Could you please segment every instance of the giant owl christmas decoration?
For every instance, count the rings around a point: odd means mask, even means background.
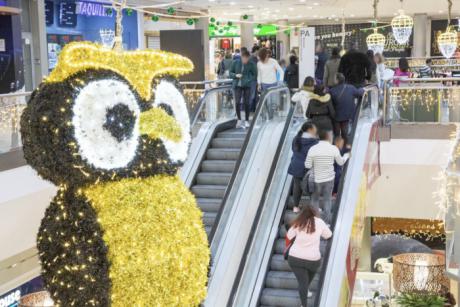
[[[57,67],[33,94],[22,116],[21,125],[25,159],[43,178],[51,181],[59,187],[57,194],[46,211],[39,230],[37,242],[44,281],[56,304],[66,306],[196,306],[205,298],[209,255],[206,235],[201,220],[201,214],[193,197],[176,175],[177,170],[186,158],[190,140],[188,115],[183,96],[174,78],[193,69],[192,62],[181,56],[159,51],[113,51],[91,43],[71,43],[62,50]]]

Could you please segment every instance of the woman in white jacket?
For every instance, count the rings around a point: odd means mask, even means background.
[[[313,77],[306,77],[304,81],[303,88],[292,96],[292,101],[297,103],[298,104],[297,108],[298,112],[301,112],[304,118],[306,119],[306,112],[308,108],[308,105],[310,101],[313,96],[317,96],[314,93],[315,81]],[[300,106],[300,110],[299,109]]]

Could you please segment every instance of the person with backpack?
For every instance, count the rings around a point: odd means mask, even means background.
[[[317,210],[310,205],[306,205],[302,210],[297,217],[292,223],[287,233],[286,238],[291,242],[286,251],[288,259],[288,263],[294,274],[299,284],[298,288],[300,296],[301,303],[303,307],[308,307],[309,287],[321,263],[321,259],[320,244],[321,238],[328,239],[332,237],[332,232],[323,220],[319,218]]]
[[[318,130],[333,131],[333,120],[335,116],[335,111],[331,101],[331,97],[330,94],[324,94],[324,86],[316,86],[313,93],[317,95],[311,97],[306,113],[306,117],[310,119],[314,123]]]
[[[337,85],[330,89],[330,93],[334,109],[335,110],[334,131],[335,136],[341,136],[344,140],[346,145],[349,144],[348,139],[350,131],[350,127],[354,119],[358,99],[364,95],[364,88],[357,88],[353,85],[346,83],[343,74],[339,73],[337,75],[338,85]]]
[[[293,196],[294,204],[293,211],[296,213],[300,211],[299,206],[302,194],[301,182],[306,173],[304,165],[308,152],[310,148],[318,143],[317,136],[317,130],[314,124],[309,122],[305,122],[297,134],[293,141],[292,146],[292,150],[293,154],[292,156],[290,165],[288,169],[288,174],[293,175]]]

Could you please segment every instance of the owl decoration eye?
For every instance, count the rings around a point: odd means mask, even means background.
[[[190,123],[189,114],[186,108],[185,98],[174,82],[164,79],[158,83],[158,84],[155,90],[155,97],[153,105],[155,107],[163,108],[169,115],[173,116],[178,123],[181,129],[181,138],[177,141],[173,141],[163,138],[162,140],[171,160],[174,162],[183,162],[186,158],[191,140],[190,129]]]
[[[81,157],[96,168],[108,170],[126,167],[134,160],[140,140],[139,135],[139,116],[141,112],[139,105],[132,91],[125,83],[115,80],[97,80],[89,83],[81,89],[75,99],[72,122],[75,133],[75,137]]]

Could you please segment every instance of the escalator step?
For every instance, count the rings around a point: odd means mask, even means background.
[[[201,198],[220,198],[222,199],[224,197],[227,186],[225,185],[196,185],[191,188],[192,193],[195,194],[196,197]]]
[[[267,275],[266,282],[265,284],[267,288],[282,289],[287,289],[298,290],[298,283],[293,272],[289,271],[269,271]],[[310,285],[310,291],[316,291],[318,288],[319,277],[319,273],[317,272],[313,280]]]
[[[236,161],[232,160],[206,160],[202,162],[201,169],[204,172],[233,172],[234,169],[236,165]]]
[[[229,148],[211,148],[207,150],[206,155],[207,159],[212,160],[237,160],[239,157],[241,149]]]
[[[222,203],[222,199],[218,198],[196,198],[198,205],[203,212],[218,212],[220,208]]]
[[[285,271],[290,272],[291,270],[290,266],[289,266],[287,261],[284,259],[284,255],[280,254],[273,254],[270,263],[270,269],[273,271]],[[319,268],[320,270],[322,266],[322,263]]]
[[[230,181],[232,174],[233,173],[227,172],[202,172],[197,174],[197,184],[206,185],[228,185]]]
[[[203,222],[205,226],[210,226],[212,227],[214,225],[217,214],[217,212],[204,212],[203,215]]]
[[[243,139],[246,137],[247,131],[248,130],[242,129],[231,129],[229,130],[228,130],[218,133],[217,137],[220,138],[234,138]]]
[[[269,306],[274,307],[272,306],[283,307],[299,307],[301,303],[300,300],[298,290],[286,289],[277,289],[267,288],[263,290],[261,297],[261,306]],[[307,307],[312,307],[314,302],[314,294],[313,297],[309,298]]]
[[[244,138],[214,138],[212,141],[212,148],[236,148],[241,149],[244,143]]]

